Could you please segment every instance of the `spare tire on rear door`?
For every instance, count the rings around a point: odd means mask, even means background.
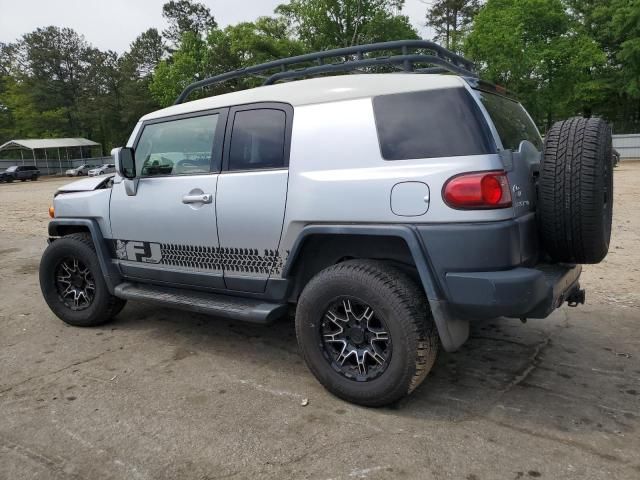
[[[574,118],[555,123],[546,136],[538,186],[538,210],[542,242],[548,254],[556,261],[584,264],[599,263],[608,253],[611,230],[613,194],[612,157],[612,142],[610,128],[604,120],[596,118]]]

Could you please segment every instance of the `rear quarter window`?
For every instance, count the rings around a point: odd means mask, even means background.
[[[517,151],[521,142],[526,139],[533,144],[540,151],[542,150],[543,142],[535,124],[530,117],[522,105],[516,101],[496,94],[481,91],[480,96],[482,102],[493,122],[504,148]]]
[[[487,154],[496,152],[496,148],[489,129],[479,108],[472,96],[463,87],[378,96],[373,99],[373,105],[381,152],[384,160],[399,160]]]

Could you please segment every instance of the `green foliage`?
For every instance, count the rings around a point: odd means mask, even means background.
[[[184,34],[188,32],[194,33],[197,36],[205,35],[210,30],[216,27],[217,25],[208,7],[203,4],[189,0],[172,0],[163,5],[163,16],[169,24],[168,28],[163,32],[164,36],[171,42],[176,45],[180,42]]]
[[[480,0],[435,0],[427,13],[427,25],[431,27],[435,33],[434,40],[441,42],[447,48],[460,54],[464,41],[474,17],[480,9]]]
[[[160,105],[167,106],[171,104],[182,90],[190,83],[198,79],[200,75],[204,70],[206,51],[206,43],[202,38],[193,32],[186,32],[183,36],[180,46],[173,54],[170,59],[160,62],[156,68],[150,86],[151,93]]]
[[[616,55],[616,59],[622,64],[622,76],[624,83],[624,88],[627,94],[636,100],[640,99],[640,0],[618,0],[613,2],[613,13],[611,21],[612,31],[614,40],[620,47]]]
[[[254,22],[245,22],[222,29],[212,29],[205,40],[192,32],[185,33],[179,47],[170,58],[160,63],[154,72],[151,91],[158,103],[164,106],[172,104],[181,91],[191,82],[244,67],[303,53],[304,49],[300,42],[289,37],[287,24],[282,19],[263,17]],[[259,85],[256,79],[215,86],[205,92],[195,92],[190,98],[195,98],[199,95],[217,94]]]
[[[595,41],[583,32],[569,14],[561,0],[489,0],[475,18],[472,30],[465,42],[465,51],[481,68],[482,76],[488,80],[505,86],[519,95],[532,115],[540,125],[549,126],[556,119],[582,113],[589,113],[589,104],[600,99],[604,90],[602,84],[594,75],[605,63],[606,57]]]
[[[162,11],[169,27],[161,34],[153,28],[141,33],[124,54],[98,50],[87,43],[83,37],[71,29],[52,27],[40,28],[9,44],[0,44],[0,143],[15,137],[84,136],[102,143],[106,151],[125,142],[138,118],[155,108],[172,104],[182,89],[193,81],[256,64],[313,51],[387,40],[418,38],[407,17],[400,14],[405,0],[292,0],[276,8],[275,16],[218,28],[210,9],[194,0],[173,0],[165,4]],[[640,131],[640,0],[434,0],[426,16],[437,40],[454,51],[462,51],[477,62],[483,78],[506,86],[520,97],[541,128],[554,120],[578,114],[601,115],[614,122],[616,131]],[[259,85],[260,79],[241,79],[197,92],[190,99]]]
[[[87,137],[101,143],[107,152],[111,147],[124,143],[138,118],[143,114],[157,107],[149,92],[149,75],[163,51],[161,39],[155,30],[146,31],[133,43],[130,51],[121,57],[111,51],[103,52],[92,47],[73,30],[47,26],[25,35],[16,44],[2,45],[0,53],[0,144],[12,138],[69,137]]]
[[[404,0],[291,0],[290,3],[279,5],[275,12],[288,21],[293,33],[310,49],[316,51],[381,41],[418,38],[407,17],[399,14],[404,4]]]

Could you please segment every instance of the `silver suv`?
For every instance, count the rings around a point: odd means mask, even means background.
[[[142,300],[248,322],[269,323],[294,310],[297,336],[302,355],[318,380],[338,397],[367,406],[386,406],[414,390],[426,378],[440,348],[454,352],[468,340],[470,323],[497,317],[544,318],[565,302],[575,306],[585,301],[579,282],[582,263],[597,263],[607,254],[611,225],[612,184],[610,128],[601,120],[576,118],[554,124],[544,143],[526,110],[504,90],[476,79],[469,62],[428,41],[404,41],[347,48],[276,61],[191,84],[173,106],[142,117],[125,147],[113,151],[117,175],[80,180],[58,190],[54,200],[54,217],[49,226],[50,243],[39,267],[42,293],[55,315],[75,326],[96,326],[119,314],[127,300]],[[256,74],[268,76],[264,86],[182,103],[193,90]],[[397,67],[401,73],[361,73],[375,68],[388,72]],[[348,71],[359,75],[325,76]]]

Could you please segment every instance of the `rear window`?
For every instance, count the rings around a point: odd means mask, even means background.
[[[488,112],[495,126],[504,148],[516,151],[523,140],[528,140],[541,152],[543,143],[536,126],[520,103],[499,95],[485,92],[480,93],[482,103]]]
[[[382,156],[386,160],[397,160],[487,154],[495,152],[495,146],[481,112],[471,95],[463,88],[444,89],[378,96],[373,99],[374,112]]]

